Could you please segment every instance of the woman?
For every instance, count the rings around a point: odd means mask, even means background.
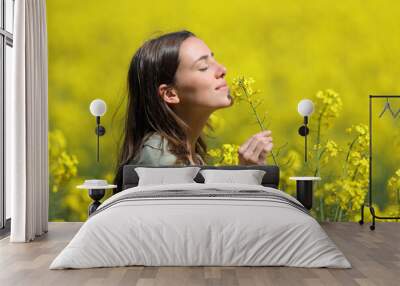
[[[225,67],[217,62],[213,54],[205,43],[189,31],[180,31],[163,35],[145,42],[136,52],[131,61],[128,76],[128,101],[125,122],[124,139],[120,150],[117,168],[117,174],[114,181],[120,188],[122,180],[122,167],[126,164],[155,165],[204,165],[207,148],[201,132],[206,126],[210,127],[207,122],[210,116],[215,110],[230,106],[234,103],[224,78],[227,72]],[[239,165],[264,164],[267,154],[272,151],[273,144],[270,130],[254,134],[238,149]]]

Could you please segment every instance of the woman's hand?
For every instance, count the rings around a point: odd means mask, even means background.
[[[239,157],[239,165],[253,165],[255,164],[260,165],[264,165],[267,155],[271,152],[273,145],[273,140],[271,136],[272,132],[268,130],[261,132],[256,134],[249,138],[245,143],[241,145],[238,151]]]

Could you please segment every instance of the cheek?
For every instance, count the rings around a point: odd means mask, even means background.
[[[210,76],[205,76],[197,75],[189,78],[189,77],[185,80],[185,84],[181,85],[179,90],[181,94],[182,102],[185,103],[189,103],[201,105],[207,105],[210,99],[213,95],[214,89],[214,83],[210,80]]]

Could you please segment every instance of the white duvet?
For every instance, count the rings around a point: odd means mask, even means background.
[[[314,218],[309,215],[299,206],[299,202],[292,197],[276,189],[255,185],[231,184],[207,184],[191,183],[169,185],[139,186],[125,190],[107,199],[99,208],[83,225],[71,241],[52,262],[49,269],[105,267],[136,265],[155,266],[270,266],[351,268],[351,265]],[[169,191],[176,191],[173,197],[145,197],[149,194],[164,194]],[[216,192],[231,192],[226,196],[215,196]],[[259,192],[260,197],[253,197],[251,192]],[[204,194],[202,196],[191,196],[190,193]]]

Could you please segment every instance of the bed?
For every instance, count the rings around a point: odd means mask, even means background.
[[[350,263],[304,206],[293,197],[279,190],[279,169],[275,166],[198,166],[203,170],[243,170],[256,169],[265,171],[260,185],[229,183],[204,183],[204,178],[199,172],[192,183],[139,185],[138,165],[125,165],[123,172],[122,191],[109,198],[91,215],[71,241],[52,262],[50,269],[108,267],[137,265],[152,266],[273,266],[351,268]],[[176,165],[167,168],[182,168]]]

